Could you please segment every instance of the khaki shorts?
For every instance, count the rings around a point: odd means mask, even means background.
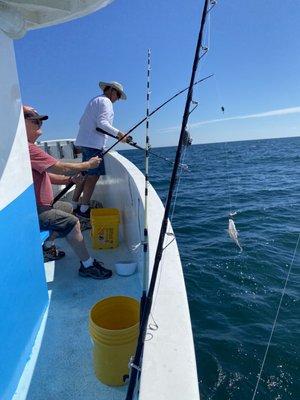
[[[47,230],[58,233],[59,237],[64,237],[68,235],[73,229],[78,222],[78,218],[72,214],[73,210],[72,205],[66,202],[59,201],[52,207],[46,207],[38,206],[39,225],[41,230]]]

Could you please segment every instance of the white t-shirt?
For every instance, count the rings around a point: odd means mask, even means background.
[[[99,149],[105,148],[108,136],[97,131],[96,126],[114,135],[118,134],[119,130],[112,126],[114,115],[112,101],[102,94],[90,100],[79,122],[79,130],[75,144],[76,146],[89,147]]]

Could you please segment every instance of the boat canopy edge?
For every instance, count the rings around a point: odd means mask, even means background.
[[[69,21],[86,15],[94,12],[110,4],[114,0],[0,0],[0,29],[8,36],[13,39],[18,39],[24,36],[28,30],[30,30],[53,25]]]

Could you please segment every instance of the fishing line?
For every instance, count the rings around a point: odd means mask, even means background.
[[[282,292],[281,296],[274,321],[272,327],[270,335],[266,349],[263,359],[261,367],[259,372],[257,381],[252,398],[252,400],[254,400],[256,395],[259,383],[261,379],[261,377],[265,363],[268,353],[271,342],[276,325],[282,302],[286,289],[290,274],[294,261],[297,251],[300,239],[300,234],[299,234],[295,249],[285,282]]]
[[[210,37],[211,27],[210,14],[209,12],[211,9],[216,3],[215,1],[214,3],[207,13],[208,15],[207,19],[207,23],[205,31],[205,34],[206,38],[204,38],[204,43],[207,39],[208,43],[207,46],[201,46],[204,51],[203,56],[209,51],[210,45]],[[170,221],[172,222],[173,221],[173,217],[175,210],[177,199],[179,187],[182,175],[182,170],[181,168],[177,181],[176,185],[176,189],[173,203]],[[187,150],[187,146],[185,146],[183,152],[181,159],[181,165],[185,165],[185,163],[184,162]],[[194,107],[190,110],[189,115],[197,108],[199,104],[196,100],[191,100],[192,104],[194,104]],[[169,245],[170,244],[168,244],[165,248]]]
[[[206,14],[209,15],[210,15],[210,11],[214,8],[215,5],[216,7],[217,1],[218,0],[210,0],[210,6],[207,11]]]
[[[243,250],[239,242],[238,236],[238,232],[236,228],[235,223],[233,218],[237,213],[236,211],[232,210],[232,203],[231,192],[232,192],[229,175],[228,151],[227,146],[227,142],[224,143],[225,155],[225,164],[227,187],[228,200],[229,206],[228,233],[230,237],[240,249],[240,252],[244,251]],[[215,76],[215,84],[216,90],[219,100],[221,104],[221,97],[219,89],[216,78]],[[224,115],[225,109],[223,105],[222,104],[221,109]]]
[[[189,89],[189,87],[187,87],[178,92],[152,111],[149,115],[149,117],[153,115],[157,112],[163,107],[178,96]],[[125,134],[123,138],[117,140],[117,142],[108,149],[103,155],[103,156],[119,143],[133,131],[138,127],[144,122],[145,122],[147,117],[145,117],[136,124]],[[74,184],[74,183],[71,182],[60,192],[56,195],[52,203],[52,205],[54,204],[70,190]],[[208,76],[197,81],[193,83],[193,87],[204,81],[212,77],[215,74],[212,74]],[[110,135],[106,132],[103,132],[108,135]]]
[[[140,146],[135,142],[133,140],[131,136],[128,136],[125,143],[129,145],[145,152],[146,150],[146,146],[145,148]],[[149,154],[161,159],[167,162],[172,165],[174,165],[174,162],[168,158],[157,154],[150,150],[151,146],[149,146],[148,153]],[[102,129],[97,127],[96,129],[97,131],[107,135],[118,140],[118,137]],[[183,165],[180,166],[188,171],[188,167]],[[148,122],[149,120],[149,115],[148,117]]]
[[[239,242],[238,235],[238,231],[237,231],[233,217],[237,214],[237,212],[232,210],[231,195],[231,189],[229,180],[228,165],[228,164],[227,141],[226,143],[225,141],[225,151],[226,169],[227,181],[228,191],[227,189],[229,202],[228,229],[228,233],[230,237],[239,248],[240,250],[240,254],[243,250],[243,249]]]
[[[163,246],[163,251],[170,245],[174,242],[172,241],[175,241],[175,235],[173,233],[169,232],[169,235],[173,234],[171,235],[173,235],[173,239],[166,245],[165,246],[164,248]]]
[[[233,216],[236,215],[236,211],[232,211],[231,193],[231,191],[229,175],[228,156],[227,145],[227,142],[224,143],[225,153],[225,160],[226,170],[227,186],[227,190],[229,206],[229,216]]]
[[[218,83],[216,75],[214,75],[214,77],[215,89],[217,94],[218,100],[220,107],[220,108],[223,113],[223,115],[225,111],[223,99],[223,96],[221,96],[220,88]]]
[[[165,245],[162,250],[163,251],[160,270],[159,281],[157,287],[156,295],[153,302],[153,308],[152,306],[153,311],[154,313],[154,311],[156,300],[159,290],[161,275],[164,263],[164,257],[165,253],[164,252],[166,248],[172,244],[175,240],[175,236],[173,232],[167,232],[166,235],[172,235],[173,237],[168,244]],[[172,222],[176,204],[178,192],[178,190],[180,183],[181,178],[183,169],[181,167],[178,179],[176,185],[176,190],[172,207],[171,217],[170,218],[170,222]],[[181,164],[183,164],[186,152],[188,146],[185,146],[183,153],[182,159],[181,160]]]
[[[198,106],[198,102],[194,100],[192,100],[192,104],[194,104],[194,106],[190,112],[189,111],[189,116]]]
[[[210,26],[211,28],[210,19],[210,14],[208,11],[207,20],[207,21],[205,29],[204,39],[204,43],[206,43],[206,45],[204,45],[204,48],[207,49],[208,52],[210,48]]]
[[[176,184],[175,194],[174,196],[174,200],[173,202],[171,214],[170,221],[173,222],[173,217],[176,205],[178,193],[180,183],[182,175],[182,173],[183,169],[181,167],[179,174]],[[183,152],[183,154],[181,160],[181,164],[185,163],[184,162],[185,157],[187,149],[187,146],[185,146]]]
[[[192,95],[192,90],[195,85],[209,78],[214,75],[212,74],[198,81],[194,82],[193,81],[193,86],[192,88],[188,87],[182,90],[174,95],[166,101],[163,103],[149,114],[149,118],[151,116],[158,111],[168,103],[179,95],[187,90],[190,90]],[[103,153],[103,156],[107,153],[125,138],[134,130],[139,126],[145,121],[146,121],[147,117],[145,117],[134,126],[121,138],[108,149]],[[199,61],[200,57],[198,60]]]

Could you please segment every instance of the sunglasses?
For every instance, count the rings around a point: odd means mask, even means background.
[[[24,118],[28,120],[32,123],[36,125],[40,128],[42,126],[43,122],[43,121],[38,119]]]

